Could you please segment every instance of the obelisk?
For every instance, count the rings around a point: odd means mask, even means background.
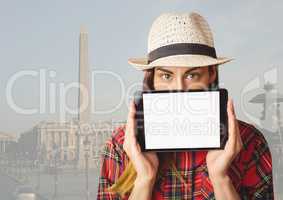
[[[88,33],[84,25],[82,25],[80,30],[79,43],[79,83],[80,85],[79,90],[78,109],[79,107],[78,117],[79,127],[77,137],[77,167],[81,169],[85,169],[87,165],[90,167],[94,166],[91,159],[86,160],[86,156],[92,158],[92,141],[87,145],[86,141],[90,132],[87,127],[91,127],[90,126],[91,92],[90,91],[90,70],[88,56]],[[87,151],[86,149],[90,149]]]
[[[91,98],[90,87],[90,72],[89,68],[88,51],[88,33],[85,27],[85,26],[82,25],[80,30],[79,43],[79,81],[80,85],[79,90],[79,95],[78,106],[79,110],[78,117],[80,123],[82,124],[89,123],[90,119]]]

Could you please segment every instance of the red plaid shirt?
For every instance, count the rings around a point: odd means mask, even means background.
[[[233,161],[227,173],[231,179],[233,184],[241,198],[249,200],[258,199],[267,200],[274,199],[272,172],[272,163],[271,154],[267,143],[262,133],[252,125],[242,121],[238,120],[239,124],[240,132],[243,143],[243,148]],[[152,199],[183,199],[208,200],[215,199],[212,185],[208,175],[206,163],[206,157],[207,151],[188,151],[184,152],[174,152],[176,157],[175,164],[178,170],[185,180],[186,184],[179,180],[177,176],[173,174],[172,169],[166,168],[162,177],[156,180],[152,194]],[[105,189],[112,185],[121,175],[129,161],[129,159],[123,149],[124,133],[125,130],[123,126],[115,128],[111,136],[107,141],[104,147],[101,162],[99,182],[97,197],[98,200],[114,200],[122,199],[118,194],[107,192]],[[123,199],[128,199],[129,194]],[[165,153],[173,153],[171,152],[162,152]]]

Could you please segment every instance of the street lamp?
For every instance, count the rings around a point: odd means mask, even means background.
[[[25,152],[24,159],[24,167],[25,169],[24,168],[25,173],[27,173],[28,167],[28,166],[29,152]]]
[[[84,144],[85,158],[85,167],[86,183],[86,200],[89,200],[89,182],[88,184],[89,180],[88,182],[89,176],[88,178],[89,174],[88,176],[89,166],[89,161],[88,163],[89,159],[90,145],[91,143],[88,138],[88,135],[86,135],[86,137],[83,143]]]
[[[14,164],[13,162],[15,174],[16,177],[20,176],[19,175],[19,154],[17,151],[15,154]]]
[[[19,169],[19,177],[21,180],[22,176],[22,155],[23,157],[22,152],[19,152],[19,165],[18,163]]]
[[[58,181],[57,165],[57,158],[58,152],[57,153],[58,149],[58,148],[55,142],[53,146],[54,153],[53,158],[54,156],[54,191],[53,200],[56,200],[57,199],[57,195]]]
[[[41,171],[40,163],[41,159],[41,149],[38,145],[37,149],[37,153],[36,156],[37,157],[34,163],[34,164],[37,169],[37,182],[36,189],[39,193],[40,185],[40,177],[41,173],[40,175]]]

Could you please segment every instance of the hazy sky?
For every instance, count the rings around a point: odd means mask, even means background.
[[[36,114],[28,115],[18,114],[7,104],[6,87],[8,82],[14,74],[27,70],[31,70],[35,73],[45,69],[48,73],[52,70],[56,72],[55,77],[47,77],[46,83],[48,89],[51,82],[56,86],[56,102],[60,102],[59,91],[59,83],[69,84],[78,80],[78,41],[80,25],[85,24],[89,33],[89,46],[91,70],[107,70],[108,74],[100,75],[95,78],[93,90],[95,109],[102,110],[118,108],[106,115],[99,114],[93,115],[93,120],[125,120],[128,111],[126,106],[128,101],[128,95],[121,96],[122,92],[116,74],[125,86],[123,90],[127,95],[133,84],[138,84],[142,81],[143,73],[133,68],[127,63],[127,59],[132,56],[144,56],[147,52],[147,34],[154,19],[163,12],[178,11],[197,11],[207,19],[214,33],[215,45],[218,55],[233,57],[235,60],[220,67],[220,78],[221,86],[227,88],[236,105],[236,111],[238,118],[249,121],[246,112],[258,118],[262,108],[257,105],[250,105],[244,109],[241,105],[241,96],[251,81],[258,78],[262,79],[265,72],[271,69],[277,69],[278,79],[277,86],[280,91],[283,87],[282,71],[283,51],[283,44],[282,40],[283,30],[281,25],[283,2],[278,0],[270,2],[257,0],[243,1],[222,1],[150,0],[97,1],[93,0],[85,1],[63,0],[57,1],[53,0],[5,1],[1,0],[0,13],[1,34],[0,41],[0,64],[1,68],[0,79],[1,98],[0,103],[0,131],[15,133],[20,133],[27,130],[42,120],[58,120],[59,109],[54,113],[47,112],[43,114]],[[13,90],[13,95],[16,103],[26,108],[39,108],[39,76],[28,76],[18,80]],[[77,104],[77,92],[74,88],[68,95],[68,105],[74,108]],[[262,90],[252,90],[256,94]],[[118,105],[122,97],[122,106]],[[46,94],[48,98],[53,96]],[[51,102],[47,101],[47,106]]]

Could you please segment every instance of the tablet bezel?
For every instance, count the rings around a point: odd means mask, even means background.
[[[224,88],[220,88],[216,89],[205,89],[207,90],[201,89],[179,90],[149,90],[137,92],[135,95],[135,102],[136,112],[135,116],[136,126],[136,137],[139,144],[143,152],[148,151],[163,152],[167,152],[190,151],[207,150],[218,149],[224,149],[226,143],[228,139],[228,120],[227,111],[228,91]],[[209,92],[212,91],[217,91],[219,92],[220,106],[219,105],[220,111],[220,147],[186,148],[179,148],[159,149],[146,149],[145,146],[144,122],[143,107],[143,94],[146,93],[163,93],[190,92]]]

